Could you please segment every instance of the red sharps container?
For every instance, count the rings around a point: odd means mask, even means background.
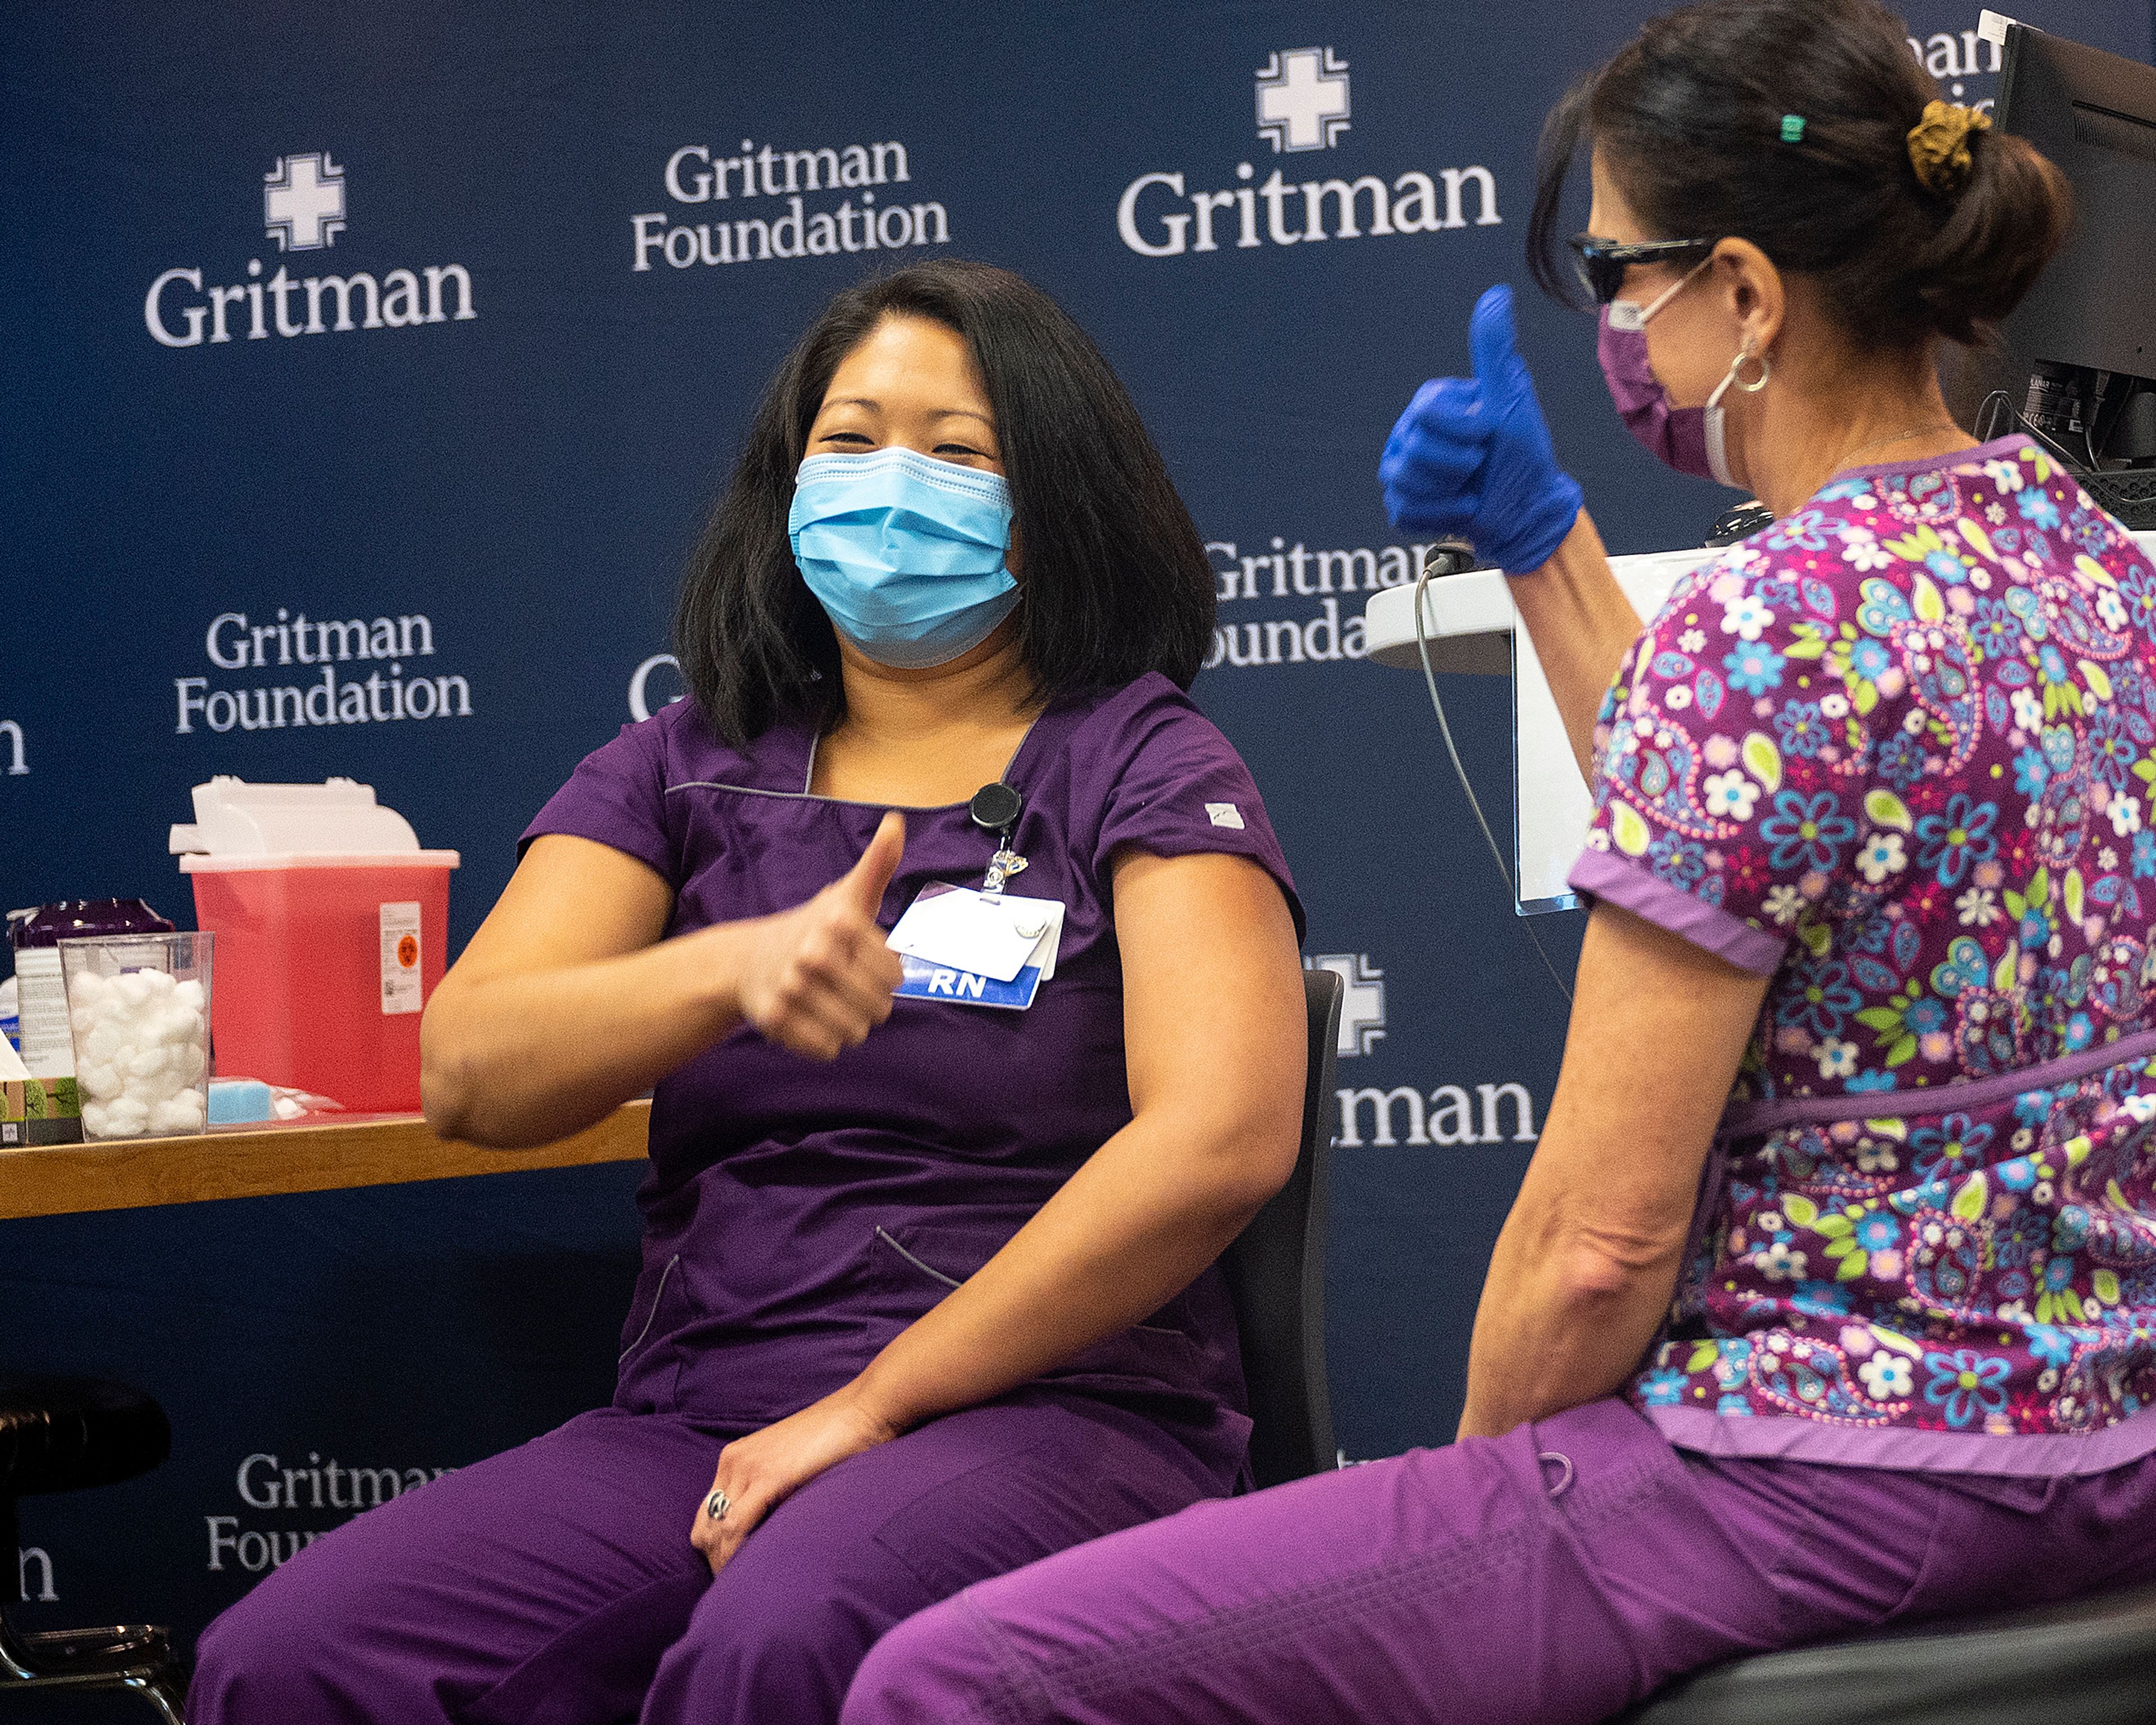
[[[192,789],[196,821],[172,828],[171,849],[193,883],[198,927],[218,935],[218,983],[212,999],[212,1029],[218,1075],[299,1087],[361,1111],[417,1111],[420,1106],[419,1029],[423,1005],[445,969],[449,873],[460,861],[457,851],[421,850],[409,822],[376,801],[372,787],[336,778],[321,784],[253,784],[223,775]]]

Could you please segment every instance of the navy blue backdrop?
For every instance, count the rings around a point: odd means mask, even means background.
[[[465,863],[453,887],[453,944],[461,943],[508,877],[516,832],[583,754],[679,691],[665,648],[670,586],[765,376],[820,300],[875,264],[947,251],[1010,264],[1045,285],[1090,328],[1134,390],[1221,571],[1220,638],[1195,693],[1254,768],[1311,908],[1310,955],[1350,976],[1330,1313],[1340,1441],[1352,1458],[1442,1440],[1453,1425],[1479,1271],[1552,1092],[1563,1015],[1444,768],[1419,680],[1359,663],[1362,603],[1414,567],[1380,511],[1372,470],[1391,418],[1424,375],[1464,369],[1466,310],[1490,281],[1518,281],[1535,133],[1548,103],[1650,9],[1640,0],[1522,8],[1299,3],[1043,5],[939,14],[840,0],[814,16],[743,6],[294,8],[233,4],[6,9],[0,74],[5,618],[0,691],[0,892],[7,904],[138,892],[191,916],[164,834],[201,780],[360,778]],[[603,1399],[631,1268],[633,1169],[603,1168],[0,1225],[0,1364],[108,1371],[151,1389],[174,1417],[172,1462],[126,1488],[25,1506],[21,1574],[30,1623],[155,1615],[191,1634],[311,1532]],[[1522,293],[1522,340],[1561,448],[1616,551],[1694,544],[1726,494],[1656,469],[1622,434],[1592,362],[1591,326]],[[1924,0],[1912,41],[1949,95],[1988,101],[1995,85],[1971,5]],[[1494,817],[1507,813],[1509,696],[1501,680],[1455,680],[1455,724]],[[2046,0],[2030,20],[2139,59],[2152,49],[2148,0]],[[1542,923],[1561,968],[1577,947],[1574,918]]]

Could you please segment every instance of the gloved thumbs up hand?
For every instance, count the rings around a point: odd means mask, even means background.
[[[1473,379],[1438,378],[1423,385],[1394,427],[1381,459],[1379,473],[1389,516],[1396,529],[1466,536],[1484,560],[1511,573],[1527,573],[1546,563],[1568,534],[1582,506],[1581,488],[1558,465],[1529,373],[1517,351],[1510,287],[1500,284],[1486,291],[1476,305],[1469,326]]]

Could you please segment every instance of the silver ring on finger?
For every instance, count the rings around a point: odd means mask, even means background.
[[[723,1520],[730,1507],[730,1500],[723,1491],[715,1489],[710,1495],[705,1506],[705,1512],[707,1517],[715,1522]]]

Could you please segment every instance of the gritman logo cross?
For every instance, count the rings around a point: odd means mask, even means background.
[[[1366,953],[1317,954],[1307,961],[1311,968],[1329,970],[1340,977],[1343,984],[1343,1000],[1336,1051],[1342,1058],[1369,1055],[1373,1044],[1385,1034],[1385,996],[1382,970],[1372,966]]]
[[[1329,47],[1276,51],[1256,75],[1257,131],[1278,151],[1299,151],[1332,147],[1339,133],[1349,129],[1350,89],[1347,64]]]
[[[264,206],[267,237],[275,239],[280,251],[298,251],[330,247],[346,226],[346,190],[343,172],[324,151],[285,156],[265,177]]]

